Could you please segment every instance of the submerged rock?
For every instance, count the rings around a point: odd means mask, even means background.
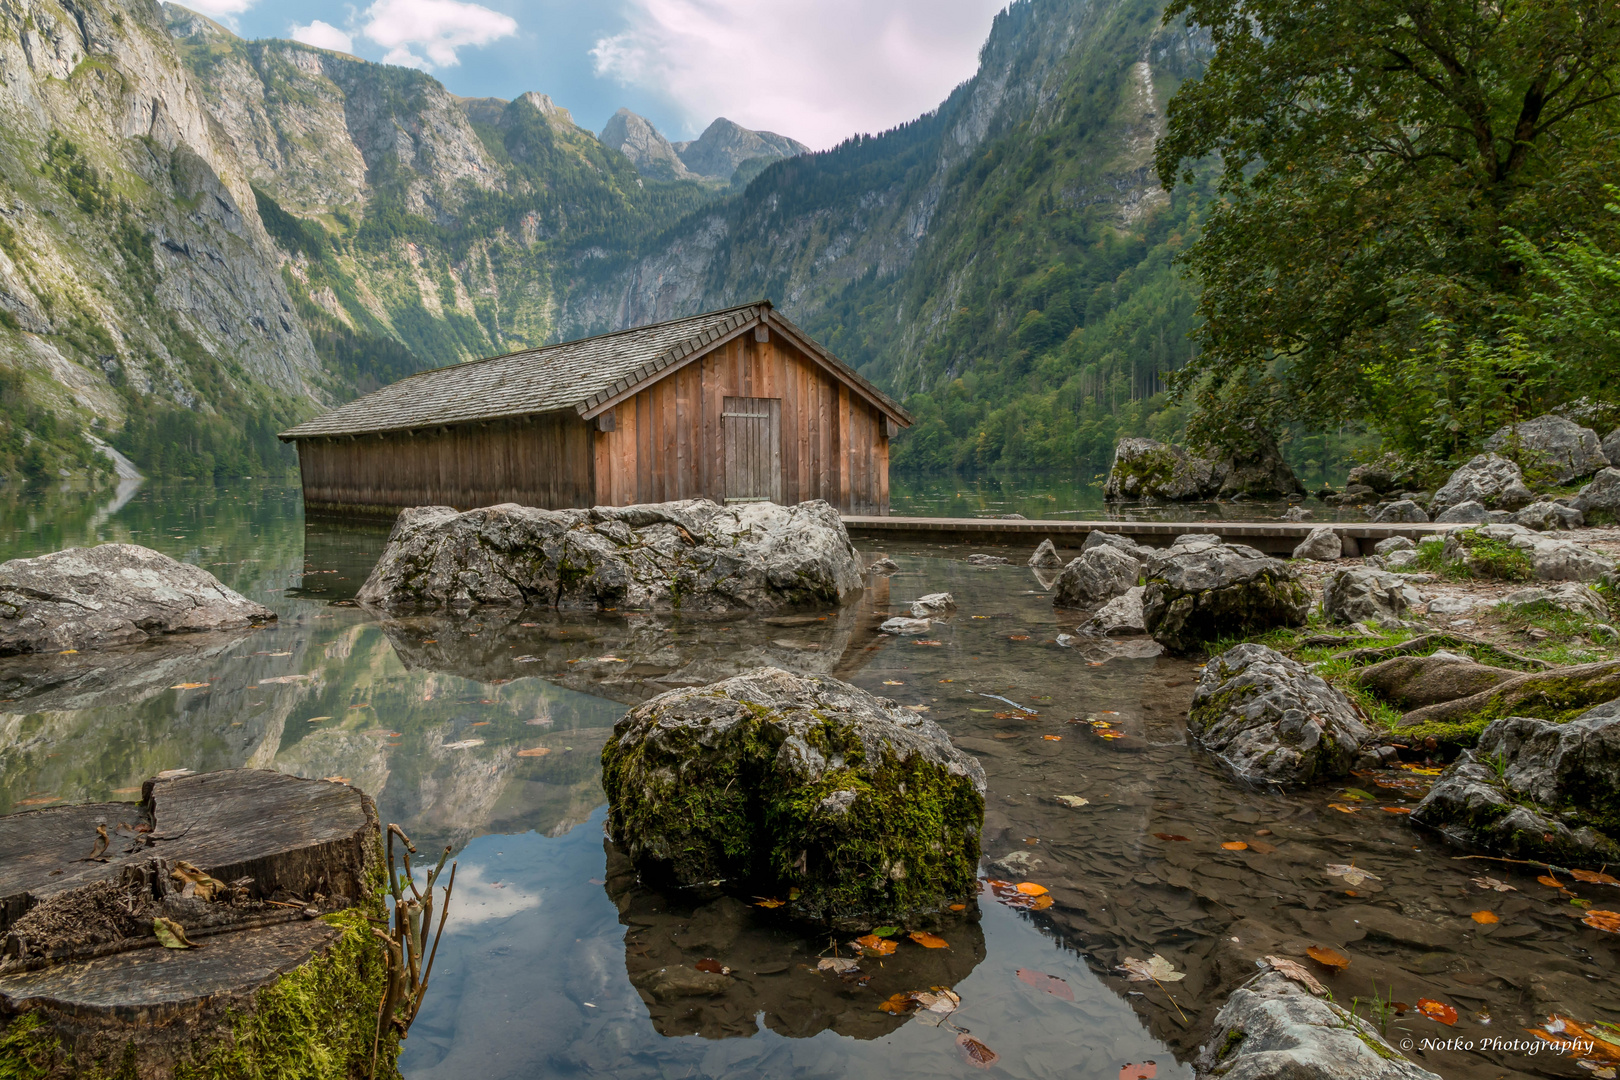
[[[506,504],[459,513],[447,507],[421,507],[401,513],[383,554],[356,598],[363,604],[394,610],[427,611],[478,607],[637,608],[719,611],[838,605],[863,589],[863,571],[837,511],[820,499],[788,507],[765,502],[721,506],[702,499],[639,506],[549,510]]]
[[[1333,1002],[1317,998],[1300,985],[1275,972],[1268,972],[1233,992],[1216,1016],[1210,1038],[1195,1063],[1197,1080],[1442,1080],[1439,1076],[1405,1059],[1383,1039],[1374,1025]]]
[[[1119,547],[1103,544],[1084,551],[1067,565],[1057,579],[1053,595],[1054,605],[1058,607],[1083,608],[1092,607],[1122,595],[1136,585],[1141,567],[1140,560]]]
[[[1422,597],[1405,576],[1364,567],[1353,567],[1333,573],[1323,584],[1323,614],[1328,621],[1347,624],[1370,620],[1380,622],[1398,622],[1412,608],[1422,602]]]
[[[956,749],[938,724],[837,679],[766,668],[706,686],[671,691],[634,708],[618,722],[603,752],[603,784],[610,804],[609,833],[645,873],[686,885],[722,881],[739,892],[781,898],[797,915],[870,927],[872,918],[900,919],[911,913],[937,909],[975,891],[985,778],[978,761]]]
[[[920,635],[928,632],[931,627],[931,620],[927,618],[911,618],[896,616],[883,621],[878,627],[881,632],[899,635]]]
[[[909,612],[914,619],[923,619],[935,617],[955,611],[956,605],[952,594],[945,592],[923,595],[909,604]]]
[[[1214,537],[1192,534],[1180,537],[1172,547],[1157,555],[1145,569],[1147,579],[1143,602],[1145,629],[1170,651],[1186,653],[1197,650],[1206,641],[1225,636],[1259,633],[1274,627],[1304,625],[1310,606],[1310,597],[1293,567],[1243,545],[1226,545]]]
[[[1044,539],[1029,559],[1027,566],[1039,569],[1060,569],[1063,565],[1062,558],[1057,552],[1053,543],[1050,539]]]
[[[1361,745],[1374,735],[1350,700],[1304,666],[1265,646],[1245,642],[1210,660],[1195,692],[1187,721],[1189,734],[1237,778],[1246,782],[1293,788],[1342,777],[1349,774]]]
[[[1520,716],[1508,716],[1490,723],[1481,734],[1476,748],[1465,751],[1445,771],[1412,814],[1413,821],[1438,830],[1455,843],[1510,857],[1575,866],[1620,864],[1620,701],[1609,701],[1564,724]]]
[[[1009,564],[1010,560],[1006,557],[980,553],[969,554],[965,560],[970,565],[982,567],[991,567]]]
[[[1476,456],[1455,471],[1445,484],[1435,494],[1430,503],[1430,511],[1437,514],[1466,502],[1477,502],[1490,509],[1516,509],[1532,502],[1535,496],[1526,485],[1520,467],[1512,461],[1495,453],[1484,453]]]
[[[1500,428],[1484,443],[1487,451],[1512,454],[1525,466],[1559,483],[1589,475],[1611,464],[1595,432],[1563,416],[1546,414],[1530,420]]]
[[[50,554],[0,563],[0,656],[134,644],[167,634],[243,629],[276,620],[276,613],[228,588],[203,569],[137,545],[113,543],[87,548],[70,548]]]
[[[885,557],[875,561],[867,568],[869,573],[876,575],[891,575],[898,572],[900,567],[893,559]]]

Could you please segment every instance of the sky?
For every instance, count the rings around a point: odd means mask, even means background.
[[[458,95],[512,98],[531,89],[548,94],[594,132],[621,106],[647,117],[671,140],[695,138],[717,116],[792,137],[821,150],[852,134],[884,131],[932,109],[976,70],[978,51],[1003,0],[482,0],[367,0],[358,4],[322,0],[190,0],[185,4],[248,38],[281,37],[428,71]]]

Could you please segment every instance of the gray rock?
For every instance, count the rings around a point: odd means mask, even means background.
[[[1280,519],[1286,522],[1297,523],[1312,519],[1314,515],[1311,510],[1296,505],[1288,508]]]
[[[1313,529],[1303,541],[1294,548],[1292,558],[1320,561],[1330,561],[1340,559],[1343,549],[1342,540],[1331,526],[1323,525]]]
[[[114,543],[87,548],[69,548],[49,554],[0,564],[0,656],[135,644],[165,635],[195,632],[239,630],[276,620],[277,614],[229,589],[203,569],[140,546]]]
[[[1393,571],[1400,571],[1418,564],[1420,560],[1420,553],[1414,548],[1407,548],[1394,551],[1384,558],[1384,565],[1386,569]]]
[[[1123,594],[1136,585],[1141,568],[1140,560],[1120,548],[1108,545],[1100,545],[1082,553],[1067,565],[1057,579],[1053,592],[1054,606],[1084,608],[1099,605]]]
[[[1526,467],[1544,474],[1559,483],[1589,475],[1610,464],[1596,433],[1563,416],[1546,414],[1533,419],[1499,429],[1485,443],[1485,450],[1512,455]]]
[[[1583,512],[1583,516],[1591,516],[1606,521],[1613,521],[1620,516],[1620,468],[1605,468],[1597,473],[1592,480],[1581,488],[1574,502],[1576,508]],[[1610,437],[1620,436],[1620,429]]]
[[[1350,772],[1361,744],[1374,735],[1348,699],[1303,665],[1259,644],[1243,643],[1210,660],[1200,681],[1189,712],[1188,733],[1237,778],[1246,782],[1293,788],[1342,777]]]
[[[1620,828],[1616,827],[1615,792],[1620,791],[1620,701],[1610,701],[1564,724],[1513,715],[1493,722],[1480,734],[1478,747],[1463,752],[1445,771],[1412,814],[1413,821],[1438,830],[1455,843],[1507,856],[1576,866],[1620,863]]]
[[[1168,550],[1157,555],[1145,568],[1144,626],[1170,652],[1195,652],[1206,641],[1226,635],[1259,633],[1277,626],[1304,625],[1310,606],[1310,595],[1298,579],[1298,569],[1243,545],[1228,545],[1196,536],[1183,536]]]
[[[921,619],[934,617],[955,611],[956,605],[952,594],[945,592],[923,595],[909,605],[910,612],[913,618]]]
[[[1427,512],[1414,501],[1410,499],[1402,499],[1380,506],[1370,514],[1370,520],[1376,523],[1426,523],[1430,520]]]
[[[954,747],[938,724],[832,677],[797,675],[767,667],[712,684],[669,691],[634,708],[617,722],[602,755],[609,833],[646,876],[692,885],[719,880],[749,891],[789,898],[794,915],[869,927],[871,918],[898,919],[975,892],[986,777],[978,762]],[[925,836],[905,823],[931,821]]]
[[[1513,514],[1513,523],[1538,531],[1566,530],[1584,526],[1584,516],[1579,509],[1548,500],[1540,500]]]
[[[1485,523],[1490,524],[1509,524],[1513,523],[1513,512],[1502,510],[1488,510],[1485,516]]]
[[[1118,442],[1103,497],[1110,502],[1148,498],[1169,501],[1209,500],[1219,491],[1225,478],[1225,470],[1216,461],[1191,454],[1181,447],[1145,438],[1124,438]]]
[[[1222,461],[1216,470],[1224,474],[1218,494],[1236,500],[1240,497],[1277,498],[1304,493],[1303,487],[1284,458],[1276,442],[1267,435],[1252,440],[1252,452],[1241,456],[1235,455]]]
[[[909,618],[897,616],[888,619],[881,623],[878,629],[882,632],[899,635],[920,635],[928,632],[931,627],[931,620],[927,618]]]
[[[1452,506],[1435,516],[1434,521],[1438,523],[1484,523],[1487,519],[1488,512],[1483,504],[1475,500],[1468,500]]]
[[[893,559],[885,557],[877,560],[867,569],[870,574],[887,576],[899,572],[900,567]]]
[[[1333,1002],[1322,1000],[1282,975],[1270,971],[1233,992],[1216,1016],[1210,1038],[1195,1063],[1197,1080],[1442,1080],[1405,1058],[1384,1040],[1374,1025]]]
[[[1524,552],[1530,563],[1532,576],[1542,581],[1597,581],[1614,570],[1614,561],[1571,540],[1544,536],[1517,524],[1501,523],[1452,530],[1446,537],[1442,558],[1445,563],[1472,566],[1478,562],[1470,553],[1478,538],[1497,541]]]
[[[1007,557],[978,553],[968,555],[965,561],[970,565],[984,567],[1007,565],[1010,561]]]
[[[1363,567],[1353,567],[1333,573],[1323,584],[1323,613],[1328,622],[1355,623],[1369,620],[1382,623],[1398,622],[1414,607],[1422,602],[1421,595],[1404,576]]]
[[[1612,464],[1620,462],[1620,428],[1615,428],[1601,440],[1600,449]]]
[[[1409,550],[1415,550],[1416,544],[1411,538],[1403,536],[1391,536],[1377,542],[1374,546],[1374,551],[1380,555],[1387,555],[1396,551]]]
[[[1028,566],[1039,569],[1060,569],[1063,565],[1062,559],[1058,554],[1053,543],[1050,539],[1043,539],[1028,561]]]
[[[1385,494],[1394,490],[1399,476],[1405,472],[1397,456],[1391,454],[1386,454],[1377,460],[1352,467],[1347,476],[1347,487],[1365,486],[1380,494]]]
[[[1143,602],[1145,586],[1133,586],[1124,593],[1108,601],[1085,623],[1078,628],[1077,633],[1090,637],[1106,637],[1140,635],[1147,633],[1144,621]]]
[[[1144,563],[1153,556],[1156,549],[1140,544],[1124,535],[1100,530],[1094,530],[1088,533],[1082,547],[1082,552],[1091,550],[1100,546],[1108,546],[1116,548],[1136,558]]]
[[[637,608],[725,611],[837,605],[863,589],[863,571],[837,511],[819,499],[788,508],[770,503],[745,503],[722,507],[704,499],[624,507],[548,510],[505,504],[459,513],[448,507],[419,507],[400,514],[384,552],[356,598],[363,604],[398,611],[465,609],[476,607]]]
[[[1609,615],[1608,604],[1600,593],[1586,584],[1572,581],[1551,586],[1521,589],[1504,596],[1501,603],[1512,607],[1523,608],[1545,606],[1568,612],[1587,615],[1599,619],[1607,619]]]
[[[1440,514],[1453,507],[1470,501],[1479,503],[1488,508],[1516,509],[1532,502],[1534,495],[1525,484],[1519,466],[1512,461],[1495,453],[1479,454],[1454,472],[1445,485],[1436,492],[1430,504],[1431,513]]]
[[[1491,689],[1521,673],[1515,671],[1483,665],[1456,654],[1439,652],[1426,656],[1397,656],[1355,671],[1353,675],[1354,681],[1378,694],[1382,698],[1404,711],[1470,696]]]

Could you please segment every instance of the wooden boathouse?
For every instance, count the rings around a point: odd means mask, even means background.
[[[820,497],[847,514],[888,515],[889,439],[912,421],[908,413],[765,302],[426,371],[391,384],[280,434],[298,448],[306,512],[331,515],[392,514],[409,506],[446,505],[466,509],[506,502],[549,508],[619,505],[704,497],[720,502],[768,500],[788,504]]]

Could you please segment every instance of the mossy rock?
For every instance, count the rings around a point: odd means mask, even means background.
[[[603,783],[610,804],[609,833],[645,875],[680,885],[719,883],[730,892],[783,900],[795,915],[838,925],[870,925],[873,920],[899,921],[974,895],[983,815],[984,772],[976,760],[953,747],[939,725],[837,679],[764,668],[706,686],[670,691],[635,708],[619,721],[603,752]]]
[[[1412,710],[1403,716],[1400,734],[1407,735],[1410,729],[1441,725],[1463,725],[1480,730],[1493,721],[1508,716],[1526,716],[1560,723],[1575,718],[1594,706],[1620,698],[1620,661],[1605,661],[1545,671],[1519,674],[1478,693]]]
[[[1298,569],[1245,546],[1212,542],[1178,543],[1150,567],[1144,595],[1144,624],[1151,635],[1171,652],[1188,653],[1199,651],[1208,642],[1222,638],[1255,637],[1276,628],[1305,625],[1311,604],[1310,593],[1298,579]]]

